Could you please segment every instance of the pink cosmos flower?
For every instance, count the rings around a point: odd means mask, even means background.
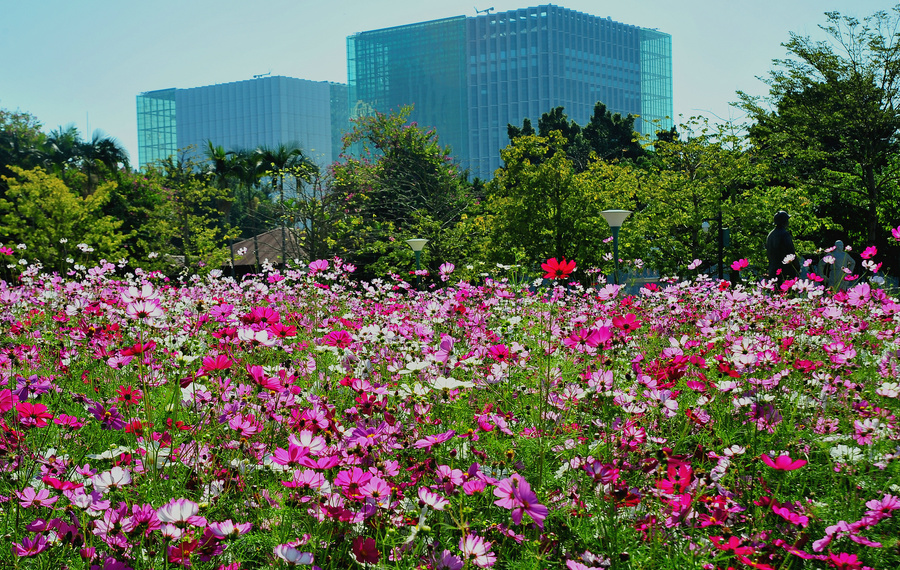
[[[391,504],[391,488],[386,481],[378,477],[372,477],[366,484],[360,487],[360,494],[369,499],[376,505],[381,508],[389,508]]]
[[[485,568],[492,567],[496,562],[496,555],[490,550],[491,542],[486,541],[481,537],[477,535],[467,534],[459,540],[459,548],[462,552],[465,560],[471,560],[474,565],[480,568]]]
[[[360,488],[368,482],[374,476],[358,467],[354,467],[349,471],[340,471],[334,480],[334,484],[340,486],[345,496],[349,498],[361,498]]]
[[[531,488],[529,483],[519,474],[514,474],[510,477],[499,481],[494,491],[494,495],[499,498],[494,504],[503,508],[512,510],[511,516],[515,524],[520,524],[523,514],[529,514],[538,526],[543,528],[543,522],[548,513],[547,507],[538,503],[538,498]]]
[[[462,570],[464,566],[463,560],[446,549],[439,555],[434,552],[432,561],[435,570]]]
[[[602,327],[599,329],[579,329],[575,331],[563,341],[567,347],[578,352],[591,353],[595,352],[594,349],[611,338],[611,330],[607,327]]]
[[[742,259],[735,261],[731,264],[731,268],[736,271],[740,271],[748,267],[749,263],[747,259]]]
[[[260,432],[262,428],[262,424],[256,420],[255,414],[238,414],[230,419],[228,424],[230,428],[239,432],[240,436],[246,438]]]
[[[278,448],[275,449],[272,455],[272,461],[277,464],[282,465],[287,465],[293,463],[299,463],[299,459],[309,454],[309,449],[295,445],[289,444],[288,449]]]
[[[29,508],[33,506],[38,506],[49,507],[60,498],[57,496],[50,497],[50,492],[46,489],[36,490],[32,487],[27,487],[20,492],[15,492],[15,495],[20,499],[19,504],[24,508]]]
[[[876,255],[877,255],[877,248],[874,246],[868,246],[861,254],[860,252],[860,257],[864,259],[870,259]]]
[[[747,546],[740,546],[741,538],[734,536],[730,536],[727,542],[723,542],[724,538],[721,536],[710,536],[709,539],[717,549],[724,551],[730,551],[740,555],[747,555],[756,553],[754,548]]]
[[[892,228],[891,232],[895,240],[900,241],[900,226],[896,227],[898,228]]]
[[[773,460],[768,455],[764,454],[760,456],[764,463],[770,467],[777,470],[789,471],[798,469],[807,464],[807,461],[802,459],[793,460],[787,455],[782,455]]]
[[[321,339],[321,343],[328,346],[333,346],[339,348],[347,348],[353,343],[353,339],[347,331],[341,330],[330,332]]]
[[[280,544],[274,547],[273,552],[277,557],[292,565],[312,565],[314,558],[312,553],[306,552],[302,552],[289,543],[284,544]]]
[[[440,434],[429,435],[422,439],[417,440],[412,446],[418,449],[424,449],[430,452],[433,446],[447,441],[453,437],[457,433],[453,430],[451,430]]]
[[[836,554],[830,552],[827,561],[834,567],[840,570],[855,570],[861,568],[862,564],[855,554],[841,553]]]
[[[18,400],[18,397],[13,395],[12,391],[9,389],[0,390],[0,415],[1,415],[13,408],[15,404]]]
[[[455,265],[451,263],[447,262],[442,264],[439,268],[440,277],[442,281],[446,282],[455,269]]]
[[[326,260],[317,260],[310,262],[309,267],[311,277],[320,272],[327,270],[329,266],[329,262]]]
[[[789,504],[779,504],[777,501],[772,504],[772,511],[777,514],[789,522],[804,528],[808,526],[809,522],[809,518],[806,516],[798,513],[793,510]]]
[[[206,375],[210,373],[210,371],[217,370],[226,370],[232,366],[233,361],[224,355],[216,355],[214,356],[208,356],[203,358],[200,373],[202,375]]]

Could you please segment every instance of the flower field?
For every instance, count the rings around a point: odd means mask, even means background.
[[[0,568],[199,569],[235,570],[269,567],[473,569],[708,568],[899,568],[900,530],[900,300],[866,282],[834,294],[811,281],[796,281],[784,290],[770,284],[734,285],[702,279],[645,286],[632,296],[613,284],[591,290],[574,285],[521,288],[502,280],[417,291],[400,279],[359,283],[350,278],[353,268],[332,260],[237,281],[218,275],[176,283],[151,273],[126,274],[110,264],[67,279],[28,271],[18,285],[0,287],[0,535]],[[572,271],[564,262],[555,268],[560,278]]]

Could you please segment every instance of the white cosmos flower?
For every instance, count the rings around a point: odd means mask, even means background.
[[[831,449],[829,453],[833,460],[840,463],[855,463],[859,461],[863,458],[863,453],[859,448],[848,446],[843,444],[839,444]]]
[[[457,379],[440,376],[433,380],[431,384],[432,388],[436,390],[449,389],[470,388],[474,386],[473,382],[456,380]]]
[[[130,471],[119,466],[116,466],[109,470],[93,476],[91,479],[94,489],[104,494],[110,488],[119,488],[132,482]]]

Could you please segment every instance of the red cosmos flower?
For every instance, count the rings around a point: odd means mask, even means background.
[[[18,399],[18,397],[13,395],[11,389],[0,390],[0,415],[10,410]]]
[[[740,546],[741,538],[733,536],[729,537],[728,541],[724,543],[724,537],[720,536],[709,536],[710,540],[717,549],[725,551],[731,551],[739,555],[755,554],[755,550],[751,547],[747,546]]]
[[[143,395],[140,389],[134,389],[131,385],[125,386],[120,385],[117,390],[117,401],[129,405],[138,403],[142,399]]]
[[[139,354],[143,354],[152,351],[156,346],[156,342],[151,340],[143,344],[139,342],[130,347],[127,347],[121,350],[121,354],[124,356],[134,356]]]
[[[764,463],[773,469],[780,470],[789,471],[798,469],[807,464],[807,461],[802,459],[793,460],[787,455],[781,455],[774,460],[764,453],[761,458]]]
[[[365,563],[377,564],[380,558],[380,554],[376,546],[376,541],[371,538],[356,537],[353,541],[352,546],[352,550],[358,562]]]
[[[208,356],[203,358],[200,371],[201,375],[208,374],[213,370],[226,370],[231,367],[234,362],[225,355],[216,355],[214,356]]]
[[[623,317],[617,316],[613,318],[613,325],[617,328],[622,330],[625,332],[630,332],[639,328],[640,328],[642,321],[636,319],[636,317],[633,313],[629,313]]]
[[[556,258],[552,258],[541,264],[541,267],[546,273],[543,278],[552,279],[567,279],[576,268],[576,262],[573,260],[567,262],[564,257],[560,263]]]
[[[855,570],[861,567],[862,565],[855,554],[841,553],[836,554],[831,552],[827,560],[836,568],[843,570]]]

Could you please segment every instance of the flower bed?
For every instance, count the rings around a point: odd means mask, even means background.
[[[786,292],[763,286],[730,287],[704,280],[647,286],[631,297],[612,285],[599,290],[555,287],[532,292],[497,281],[415,293],[404,281],[355,283],[338,260],[306,272],[273,273],[237,282],[217,276],[176,285],[156,275],[119,276],[101,268],[78,280],[30,274],[20,286],[0,289],[3,330],[0,370],[0,523],[11,547],[0,550],[0,568],[256,568],[268,566],[423,568],[895,568],[900,566],[898,403],[900,303],[865,283],[834,295],[809,282],[797,282]]]

